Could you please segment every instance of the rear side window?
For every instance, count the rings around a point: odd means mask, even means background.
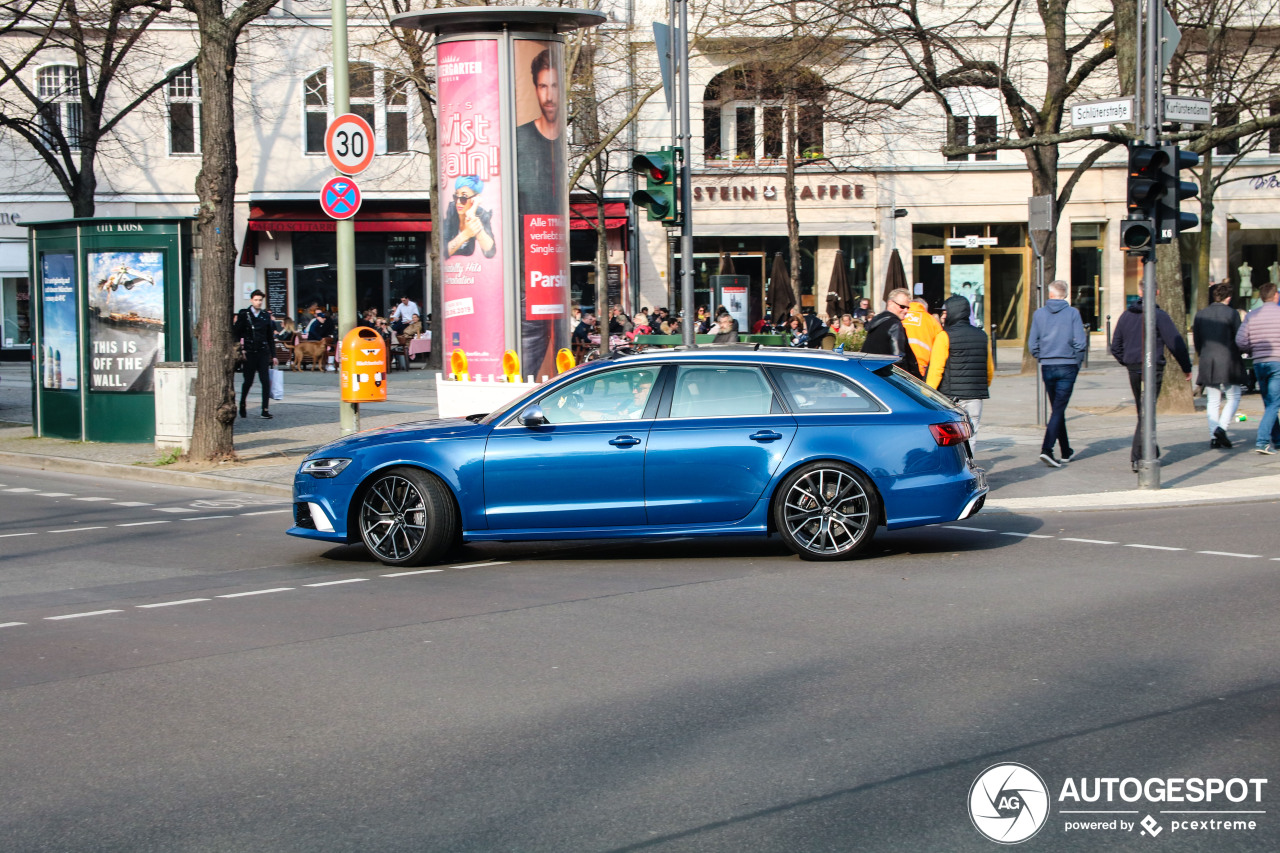
[[[670,412],[670,418],[683,418],[764,415],[774,410],[773,391],[761,371],[754,367],[681,366],[678,370]]]
[[[781,388],[793,414],[840,413],[863,413],[884,411],[882,407],[863,390],[850,381],[833,374],[802,370],[773,368],[772,372]]]
[[[951,411],[955,409],[955,405],[950,399],[922,381],[894,364],[890,371],[877,370],[876,373],[896,388],[927,408],[939,411]]]

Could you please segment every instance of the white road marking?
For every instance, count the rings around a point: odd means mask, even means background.
[[[442,569],[427,569],[425,570],[419,570],[385,574],[380,576],[387,578],[392,578],[429,573],[435,573],[442,572]]]
[[[1142,544],[1127,544],[1123,547],[1168,551],[1184,551],[1184,548]]]
[[[233,517],[229,515],[217,515],[215,516],[203,516],[182,518],[181,521],[191,521],[217,519],[223,519]]]
[[[974,532],[997,532],[993,529],[971,527],[955,525],[947,525],[946,529],[967,531]]]
[[[178,513],[195,512],[198,510],[184,507],[158,507],[153,510],[155,511],[173,513]]]
[[[1053,535],[1024,533],[1020,532],[1001,532],[1002,535],[1024,538],[1045,539],[1053,539]]]
[[[1060,541],[1069,542],[1073,542],[1089,544],[1110,545],[1120,544],[1116,541],[1104,540],[1100,540],[1080,538],[1063,537]]]
[[[12,488],[6,488],[5,491],[9,493],[31,493],[39,491],[33,488],[17,487]]]
[[[47,497],[71,497],[74,495],[71,493],[47,492],[38,493],[38,496]]]
[[[276,588],[252,591],[230,594],[218,595],[217,598],[234,598],[272,593],[284,591],[292,591],[294,588]]]
[[[46,531],[49,533],[65,533],[86,531],[90,530],[107,529],[106,526],[90,526],[88,527],[54,530]]]
[[[141,526],[162,524],[171,523],[169,520],[156,520],[152,521],[148,521],[117,524],[116,527],[126,527]]]
[[[0,534],[0,538],[6,538],[22,536],[36,535],[36,532],[22,532],[18,533]]]
[[[133,507],[154,506],[151,503],[134,501],[124,501],[120,502],[113,502],[113,506],[129,507]]]
[[[245,516],[255,516],[290,512],[290,509],[275,509],[277,510],[257,511],[255,512],[241,513],[238,515]]]
[[[1207,551],[1197,551],[1196,553],[1200,554],[1218,556],[1242,558],[1259,558],[1261,555],[1205,550]]]
[[[345,584],[370,580],[369,578],[349,578],[351,579],[336,580],[332,581],[303,584],[307,587],[323,587],[333,585]]]
[[[206,598],[195,598],[189,599],[164,602],[135,606],[140,609],[145,609],[172,606],[193,603],[210,601],[212,599]]]
[[[78,497],[73,499],[75,500],[85,502],[100,502],[109,501],[112,499],[105,497]]]
[[[488,562],[450,566],[451,569],[464,569],[480,567],[495,566],[509,564],[509,561],[493,561]]]
[[[21,626],[27,624],[22,622],[9,622],[5,623],[0,623],[0,628]]]
[[[58,616],[44,617],[47,621],[53,621],[108,614],[119,613],[123,611],[117,609],[103,610],[62,615]]]

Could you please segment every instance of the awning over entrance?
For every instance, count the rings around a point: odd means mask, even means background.
[[[258,245],[258,235],[291,232],[336,232],[336,221],[322,213],[318,200],[312,201],[251,202],[249,220],[240,258],[240,266],[254,266]],[[373,200],[366,200],[354,220],[355,232],[429,232],[432,226],[429,202]]]
[[[1238,222],[1243,229],[1280,229],[1280,213],[1230,213],[1230,218]]]
[[[570,214],[570,229],[575,230],[586,230],[594,228],[598,215],[597,205],[593,203],[572,203]],[[624,228],[627,223],[627,207],[625,202],[606,202],[604,208],[606,229]]]

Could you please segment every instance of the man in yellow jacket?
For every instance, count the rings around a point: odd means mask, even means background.
[[[901,321],[909,343],[919,365],[921,378],[927,377],[935,340],[942,331],[940,323],[929,313],[927,302],[923,297],[917,296],[911,302],[907,313]]]
[[[989,339],[983,330],[970,324],[971,305],[964,297],[956,295],[947,299],[944,308],[945,329],[934,338],[931,363],[926,376],[927,383],[952,399],[969,414],[974,436],[969,446],[974,449],[984,401],[989,397],[989,387],[994,377],[994,366]]]

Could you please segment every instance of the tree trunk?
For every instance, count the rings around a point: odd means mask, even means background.
[[[198,341],[195,420],[190,458],[211,461],[235,458],[233,430],[236,414],[234,391],[234,356],[231,319],[233,305],[236,255],[233,227],[237,171],[233,99],[236,52],[235,35],[220,14],[201,20],[202,45],[196,64],[202,95],[201,115],[203,150],[202,167],[196,181],[199,206],[196,225],[201,247]]]
[[[785,193],[790,275],[796,308],[803,313],[800,292],[800,271],[799,232],[796,204],[796,183],[795,176],[797,147],[796,140],[796,103],[794,90],[788,90],[785,111],[786,118],[785,171],[784,187]],[[779,318],[774,318],[775,324]]]
[[[95,170],[96,150],[91,147],[81,152],[79,177],[74,184],[74,190],[69,199],[71,203],[73,216],[77,218],[94,218],[96,207],[96,175]]]
[[[598,326],[600,337],[599,353],[603,356],[610,352],[609,343],[610,307],[608,289],[608,247],[605,212],[604,185],[606,178],[603,172],[603,166],[600,166],[595,191],[597,206],[597,218],[594,224],[597,239],[596,256],[596,270],[599,318]],[[685,308],[685,316],[681,325],[694,323],[695,312],[691,306]]]
[[[1157,249],[1157,287],[1159,295],[1159,304],[1170,316],[1179,332],[1186,337],[1187,319],[1181,269],[1180,243],[1175,239],[1172,243],[1159,245]],[[1157,412],[1162,413],[1180,413],[1191,414],[1195,412],[1191,383],[1187,382],[1181,368],[1168,352],[1160,395],[1157,401]]]
[[[1209,304],[1210,268],[1213,228],[1214,196],[1216,185],[1213,180],[1212,165],[1212,148],[1201,155],[1203,166],[1200,174],[1201,226],[1198,242],[1194,306],[1197,312]]]

